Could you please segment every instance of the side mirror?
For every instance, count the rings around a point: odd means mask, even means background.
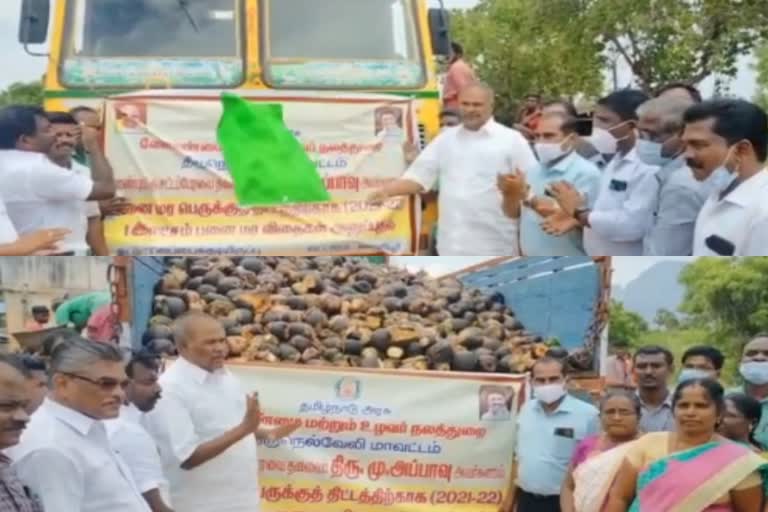
[[[19,34],[19,42],[25,45],[46,43],[49,22],[50,4],[50,0],[23,0],[21,12]]]
[[[450,18],[449,14],[445,9],[439,8],[433,8],[428,10],[428,16],[432,45],[435,55],[449,57],[451,53],[451,42],[449,30],[450,22]]]

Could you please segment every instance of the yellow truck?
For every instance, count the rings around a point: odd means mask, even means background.
[[[19,38],[28,53],[49,58],[44,83],[45,108],[49,110],[67,110],[82,105],[100,109],[105,98],[137,92],[163,92],[165,97],[174,97],[173,91],[206,93],[230,91],[253,97],[257,95],[285,98],[294,93],[373,94],[413,100],[418,143],[422,146],[437,134],[440,103],[438,59],[449,55],[448,15],[444,8],[430,8],[424,0],[56,0],[23,0]],[[436,205],[428,205],[423,216],[420,245],[426,248],[436,217]],[[36,53],[32,47],[48,42],[49,53]]]

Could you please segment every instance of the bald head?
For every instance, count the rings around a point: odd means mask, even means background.
[[[493,112],[495,93],[491,87],[481,82],[474,82],[464,87],[459,94],[459,100],[463,123],[464,127],[472,131],[476,131],[483,127],[493,116]]]
[[[222,367],[228,352],[228,346],[226,342],[226,334],[224,329],[217,319],[204,313],[198,312],[189,312],[175,321],[173,328],[174,340],[180,353],[185,359],[201,368],[212,372]]]

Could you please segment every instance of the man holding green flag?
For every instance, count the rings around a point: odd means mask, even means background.
[[[286,126],[283,117],[283,106],[279,104],[262,104],[252,103],[235,94],[222,93],[223,113],[219,123],[217,134],[222,153],[230,171],[239,205],[243,207],[280,205],[288,204],[326,202],[331,198],[315,165],[291,131]]]

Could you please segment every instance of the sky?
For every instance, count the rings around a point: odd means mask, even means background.
[[[456,271],[489,259],[488,257],[477,256],[479,257],[393,257],[389,259],[394,265],[405,266],[411,270],[425,270],[431,274],[436,276]],[[624,285],[632,281],[644,271],[659,262],[668,260],[687,261],[692,261],[694,257],[644,257],[613,257],[614,272],[613,277],[613,284],[619,284]]]
[[[0,12],[0,67],[3,71],[0,75],[0,89],[4,89],[13,82],[36,80],[40,78],[44,72],[47,60],[43,57],[32,57],[27,55],[17,41],[18,27],[21,0],[2,0],[3,7]],[[755,92],[755,73],[752,67],[752,58],[745,58],[741,61],[739,76],[731,84],[731,90],[732,94],[748,98],[753,97]],[[446,7],[451,8],[461,8],[470,7],[476,4],[477,0],[444,0]],[[622,66],[619,71],[620,79],[620,85],[625,86],[631,79],[627,66]],[[711,94],[714,81],[710,79],[702,83],[702,89],[706,96]],[[429,0],[429,4],[434,6],[438,5],[438,0]],[[38,52],[41,48],[32,48]]]

